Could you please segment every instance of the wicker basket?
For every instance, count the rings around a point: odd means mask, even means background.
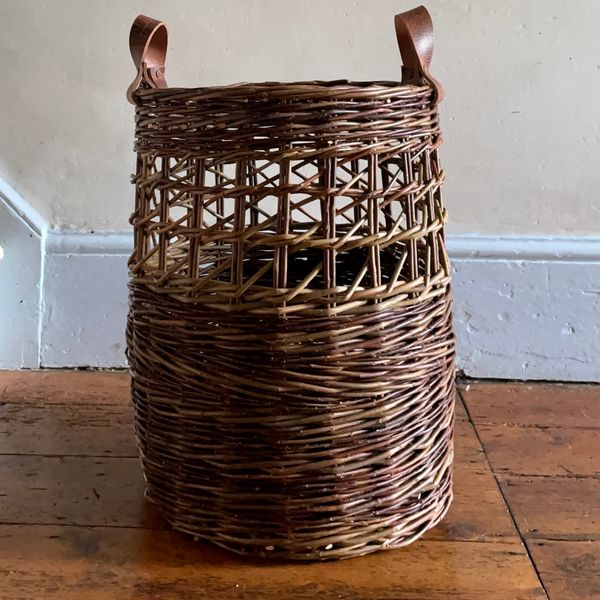
[[[432,50],[431,19],[422,6],[396,17],[396,29],[403,61],[402,82],[320,82],[241,84],[223,87],[167,88],[163,75],[168,33],[164,24],[142,16],[134,21],[130,42],[138,74],[127,95],[136,106],[136,204],[132,219],[136,245],[130,261],[130,308],[127,334],[136,430],[149,495],[172,527],[238,552],[302,560],[344,558],[411,543],[443,518],[451,500],[454,393],[454,340],[451,327],[450,272],[442,231],[446,217],[440,190],[444,177],[438,162],[440,85],[427,73]]]

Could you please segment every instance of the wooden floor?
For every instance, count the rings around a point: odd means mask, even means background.
[[[412,547],[334,563],[299,565],[262,564],[242,559],[169,530],[143,496],[144,488],[133,437],[127,375],[116,373],[59,372],[27,373],[0,372],[0,600],[224,599],[519,600],[534,599],[571,600],[600,599],[600,387],[480,383],[462,384],[456,429],[455,501],[445,522]]]

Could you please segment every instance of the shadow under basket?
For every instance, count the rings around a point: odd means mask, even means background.
[[[132,29],[131,48],[139,72],[128,94],[136,108],[136,207],[131,219],[136,243],[130,262],[130,306],[127,335],[136,431],[149,497],[174,528],[240,553],[296,560],[344,558],[409,544],[442,519],[452,499],[454,388],[454,339],[451,323],[450,272],[442,231],[447,217],[440,192],[444,177],[437,158],[440,139],[437,108],[442,88],[428,73],[432,38],[430,17],[422,7],[396,16],[396,30],[404,62],[402,82],[316,82],[245,84],[207,88],[168,88],[164,80],[165,25],[139,16]]]

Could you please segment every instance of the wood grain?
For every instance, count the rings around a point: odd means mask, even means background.
[[[592,479],[512,476],[498,477],[502,488],[517,524],[519,530],[524,537],[575,540],[600,539],[600,479]]]
[[[478,430],[486,453],[494,471],[500,473],[558,476],[569,475],[592,476],[600,475],[600,429],[545,428],[485,425],[479,425]]]
[[[454,488],[455,496],[453,503],[445,519],[435,528],[426,534],[426,539],[447,540],[483,541],[493,542],[507,540],[517,541],[519,537],[493,475],[489,472],[478,472],[468,469],[457,468],[455,472]]]
[[[411,547],[335,563],[302,565],[258,563],[244,560],[170,530],[152,505],[144,499],[144,487],[132,429],[128,374],[123,373],[51,372],[15,374],[3,372],[0,381],[0,600],[105,600],[127,599],[142,600],[289,598],[431,600],[542,600],[546,597],[525,552],[472,424],[459,401],[455,432],[455,499],[446,520]],[[554,600],[591,597],[596,583],[596,547],[568,541],[570,552],[552,549],[542,537],[600,539],[600,519],[593,499],[600,496],[600,479],[503,477],[499,478]],[[595,432],[588,429],[544,429],[480,425],[479,429],[496,469],[536,469],[552,475],[559,464],[580,474],[592,474]]]
[[[0,402],[42,404],[46,406],[50,404],[127,404],[130,400],[130,378],[127,372],[63,371],[43,371],[0,371]]]
[[[134,435],[132,409],[128,404],[106,405],[50,404],[46,406],[21,402],[0,404],[0,454],[23,454],[105,456],[122,456],[137,457],[138,454]]]
[[[463,399],[458,392],[456,395],[456,402],[455,411],[456,419],[461,420],[467,420],[469,419]]]
[[[455,435],[454,439],[455,453],[455,465],[461,469],[471,469],[479,471],[485,471],[489,469],[489,464],[484,453],[474,428],[470,422],[457,419],[455,422]]]
[[[580,384],[579,385],[545,384],[470,383],[461,385],[460,389],[472,419],[476,425],[485,423],[500,424],[517,424],[529,426],[578,427],[589,428],[600,428],[600,386]]]
[[[531,541],[528,546],[541,576],[552,600],[600,600],[600,542],[596,541],[590,542]]]
[[[522,546],[517,543],[418,542],[407,549],[385,552],[346,561],[297,565],[257,563],[241,559],[211,546],[195,543],[175,532],[132,529],[5,526],[0,528],[0,585],[5,598],[18,598],[54,600],[93,600],[256,599],[391,600],[508,600],[541,600],[545,597]]]
[[[1,456],[0,471],[3,475],[0,485],[0,522],[24,524],[74,524],[84,526],[106,526],[167,528],[152,504],[144,500],[144,484],[138,460],[134,458],[117,458],[22,456]],[[457,469],[455,476],[455,498],[451,509],[445,520],[429,534],[430,539],[479,541],[516,540],[517,535],[491,472],[478,472],[471,469]]]
[[[31,456],[0,456],[0,498],[0,523],[52,524],[73,524],[90,526],[165,527],[153,506],[144,499],[144,485],[138,459],[129,458],[57,457]]]

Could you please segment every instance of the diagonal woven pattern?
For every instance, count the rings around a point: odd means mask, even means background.
[[[436,106],[443,92],[428,70],[432,47],[431,20],[423,7],[396,17],[397,34],[404,62],[403,83],[350,81],[247,84],[206,88],[168,88],[164,79],[165,24],[140,16],[132,28],[132,54],[139,72],[128,93],[136,108],[136,203],[132,217],[135,245],[130,262],[130,307],[127,336],[137,437],[149,496],[175,528],[240,553],[299,560],[344,558],[411,543],[445,515],[452,497],[454,386],[454,339],[451,327],[450,270],[442,232],[446,218],[441,192],[444,176],[439,164],[438,149],[441,140]]]
[[[137,430],[149,494],[175,527],[237,551],[305,559],[346,557],[411,542],[444,515],[451,497],[453,386],[453,340],[450,327],[449,270],[443,239],[444,210],[439,189],[444,177],[437,163],[438,123],[429,88],[393,84],[305,83],[248,85],[192,90],[140,90],[136,96],[138,169],[136,174],[135,249],[130,265],[132,279],[128,342]]]
[[[454,392],[452,340],[448,299],[442,296],[406,308],[338,318],[294,316],[284,319],[269,315],[254,319],[238,313],[219,319],[213,310],[156,294],[145,285],[132,284],[128,336],[133,383],[136,428],[149,494],[172,526],[238,552],[303,560],[350,557],[383,548],[407,545],[442,518],[451,500],[452,431]]]

